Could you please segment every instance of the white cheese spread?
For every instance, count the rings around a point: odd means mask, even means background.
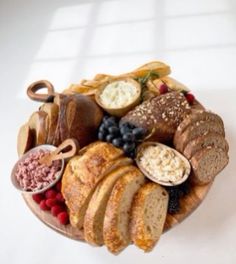
[[[126,106],[132,103],[135,99],[138,93],[138,89],[131,82],[125,81],[121,80],[123,81],[116,81],[109,84],[104,88],[100,95],[100,99],[102,104],[106,107],[111,108],[121,108]]]

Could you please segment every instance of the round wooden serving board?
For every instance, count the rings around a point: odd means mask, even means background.
[[[208,184],[203,186],[192,186],[191,192],[187,195],[181,199],[181,211],[174,215],[167,215],[165,227],[165,231],[170,229],[177,224],[181,222],[191,214],[200,204],[204,199],[210,188],[213,183]],[[73,239],[82,241],[84,240],[83,235],[83,231],[73,227],[70,225],[65,226],[60,224],[59,223],[56,217],[52,216],[49,212],[43,211],[40,209],[38,204],[33,200],[31,195],[27,194],[22,194],[25,201],[28,206],[35,215],[45,224],[54,230],[65,236]]]

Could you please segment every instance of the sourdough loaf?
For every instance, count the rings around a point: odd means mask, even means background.
[[[122,176],[134,169],[134,166],[130,165],[125,165],[127,166],[120,167],[110,173],[99,183],[94,192],[85,215],[84,224],[84,234],[85,240],[89,243],[93,245],[100,246],[104,244],[103,237],[103,225],[105,213],[106,208],[108,200],[112,191],[113,187],[118,179]],[[130,164],[132,161],[130,158]]]
[[[145,178],[143,174],[136,167],[134,170],[125,174],[125,175],[118,179],[113,189],[109,199],[105,213],[103,233],[104,239],[105,244],[110,252],[117,254],[130,244],[131,241],[130,236],[129,227],[130,215],[130,211],[134,195],[138,190],[145,182]]]
[[[131,238],[135,245],[142,249],[146,252],[151,251],[159,239],[162,233],[167,213],[168,203],[168,195],[167,191],[158,184],[151,182],[144,185],[140,188],[135,196],[132,207],[131,212],[131,224],[130,222]]]
[[[190,162],[192,166],[192,172],[191,177],[192,181],[196,184],[203,185],[208,183],[212,181],[219,172],[223,170],[224,167],[228,164],[229,158],[227,152],[226,152],[220,148],[211,147],[207,147],[198,151],[198,152],[194,154],[190,161]]]
[[[152,136],[151,139],[159,141],[164,142],[172,140],[177,127],[182,121],[190,112],[190,107],[185,97],[182,93],[178,92],[171,92],[166,94],[155,97],[145,101],[134,109],[121,119],[121,123],[128,122],[138,127],[144,128],[150,135],[151,132]]]
[[[213,147],[220,148],[226,152],[228,152],[229,148],[228,144],[224,137],[222,135],[214,133],[208,133],[208,134],[201,136],[199,136],[195,138],[188,143],[184,149],[183,153],[186,158],[190,159],[195,153],[204,148],[209,147]]]

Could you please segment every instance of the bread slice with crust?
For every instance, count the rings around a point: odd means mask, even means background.
[[[68,164],[62,178],[62,193],[67,205],[69,209],[70,220],[72,226],[79,228],[83,227],[85,213],[93,193],[98,183],[108,174],[119,167],[124,166],[131,163],[129,158],[122,157],[123,152],[119,149],[110,144],[102,142],[95,142],[79,152],[79,155],[71,159]]]
[[[203,185],[208,183],[212,181],[219,172],[223,170],[224,167],[228,164],[229,158],[227,152],[226,152],[220,148],[210,147],[208,147],[201,150],[194,154],[190,161],[190,162],[192,166],[192,173],[190,176],[192,180],[195,184]]]
[[[96,188],[90,201],[85,215],[84,222],[84,232],[85,240],[89,243],[93,245],[100,246],[104,244],[103,237],[103,225],[106,207],[109,198],[113,188],[117,180],[122,176],[128,173],[133,171],[135,167],[131,165],[125,165],[127,166],[120,167],[109,174],[100,182]],[[130,164],[132,161],[130,158]]]
[[[212,112],[204,110],[192,110],[190,114],[179,124],[175,133],[173,143],[174,141],[174,145],[177,145],[181,135],[188,127],[189,126],[198,122],[205,121],[214,121],[216,122],[223,127],[224,127],[223,121],[220,116]]]
[[[197,152],[202,149],[210,146],[213,147],[217,147],[222,149],[226,152],[228,152],[229,148],[229,146],[227,142],[223,136],[215,133],[208,133],[208,134],[201,136],[195,138],[188,143],[184,149],[183,153],[185,157],[189,159]]]
[[[224,137],[225,135],[224,127],[221,123],[214,121],[198,121],[188,126],[185,130],[180,136],[178,140],[175,145],[176,149],[182,153],[183,153],[184,149],[189,142],[195,138],[199,136],[203,136],[209,133],[213,133],[221,135]]]
[[[104,224],[103,232],[104,242],[110,252],[117,254],[130,244],[131,240],[129,230],[130,215],[130,211],[132,204],[133,198],[138,189],[143,185],[145,181],[145,177],[137,167],[133,171],[129,172],[117,180],[117,181],[112,191],[111,195],[109,199],[105,213]]]
[[[135,196],[132,207],[131,214],[131,222],[130,224],[131,238],[135,245],[146,252],[151,251],[155,245],[158,241],[163,231],[164,226],[167,213],[168,203],[169,198],[168,193],[165,189],[158,184],[151,182],[144,185],[140,188]]]

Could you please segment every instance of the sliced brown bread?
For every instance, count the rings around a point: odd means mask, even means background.
[[[133,171],[135,167],[131,165],[127,165],[119,168],[115,170],[109,174],[100,182],[96,188],[90,201],[85,215],[84,222],[84,232],[85,240],[89,243],[93,245],[100,246],[104,244],[103,237],[103,225],[106,207],[109,198],[113,188],[117,180],[122,176],[129,172]]]
[[[190,161],[190,162],[192,166],[192,173],[190,176],[193,182],[197,184],[202,185],[206,184],[212,181],[219,172],[228,164],[229,158],[227,152],[219,148],[212,147],[208,147],[201,150],[194,154]]]
[[[223,122],[220,116],[212,112],[204,110],[192,110],[190,114],[179,124],[175,133],[173,143],[174,141],[174,145],[177,145],[181,135],[187,128],[189,126],[195,123],[202,121],[214,121],[222,125],[223,128],[224,126]]]
[[[221,123],[213,121],[199,121],[197,122],[196,122],[187,127],[183,133],[180,136],[178,140],[175,145],[175,148],[182,153],[187,144],[196,137],[205,135],[209,133],[215,133],[223,136],[224,138],[225,134],[224,128]]]
[[[159,239],[162,233],[167,213],[168,203],[169,197],[167,191],[158,184],[150,182],[141,187],[138,192],[135,196],[132,207],[131,212],[131,222],[130,224],[131,238],[135,245],[146,252],[151,251]]]
[[[145,182],[145,178],[141,171],[136,168],[131,172],[130,172],[118,179],[113,189],[110,197],[108,202],[105,214],[103,232],[104,242],[110,252],[114,254],[118,254],[122,250],[129,245],[131,241],[130,236],[129,229],[130,215],[130,211],[132,204],[133,198],[135,194],[138,190]]]
[[[190,159],[195,153],[204,148],[209,146],[214,147],[220,148],[227,152],[228,152],[229,148],[228,144],[224,137],[221,135],[214,133],[208,133],[208,134],[201,136],[195,138],[188,143],[184,149],[183,153],[186,158]]]

